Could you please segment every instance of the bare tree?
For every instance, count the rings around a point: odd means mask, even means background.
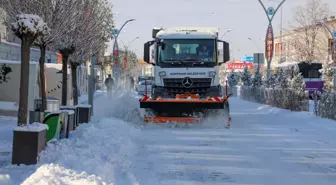
[[[44,66],[45,62],[46,48],[49,45],[53,44],[55,41],[60,39],[69,32],[71,32],[71,29],[68,29],[76,20],[79,14],[76,14],[75,8],[79,8],[80,1],[74,0],[31,0],[27,1],[17,0],[2,0],[5,9],[10,18],[8,22],[17,14],[21,12],[37,14],[45,21],[47,25],[50,25],[51,30],[51,34],[46,35],[38,37],[35,41],[35,45],[37,45],[40,49],[41,54],[39,62],[40,75],[40,87],[42,103],[41,110],[39,111],[45,111],[46,107],[45,77]]]
[[[40,75],[40,88],[42,104],[40,112],[44,112],[46,109],[46,102],[45,79],[45,73],[44,68],[45,64],[46,48],[64,35],[69,31],[66,29],[69,25],[73,24],[75,19],[77,15],[73,13],[77,4],[70,0],[47,0],[49,1],[41,0],[31,0],[39,7],[36,13],[42,17],[48,25],[50,25],[51,30],[51,34],[42,36],[38,38],[34,43],[39,47],[41,52],[39,61]]]
[[[112,34],[110,30],[114,27],[113,20],[113,16],[111,6],[108,5],[106,0],[84,0],[84,10],[85,10],[78,20],[79,21],[86,24],[78,24],[75,29],[75,35],[73,35],[74,48],[74,52],[70,59],[70,63],[72,78],[72,91],[74,99],[74,104],[78,104],[77,72],[77,67],[83,62],[90,58],[94,54],[95,54],[104,47],[106,41]]]
[[[82,25],[86,24],[85,22],[81,22],[81,17],[85,14],[87,10],[85,4],[85,2],[80,0],[62,0],[66,2],[64,6],[70,6],[74,8],[68,9],[67,8],[68,13],[75,15],[79,15],[78,16],[74,16],[67,28],[66,34],[62,35],[54,44],[54,48],[56,48],[62,55],[62,98],[61,103],[64,107],[67,103],[67,99],[68,73],[67,69],[68,65],[68,60],[70,56],[70,55],[74,53],[76,49],[76,40],[78,37],[79,31],[78,27],[82,26]]]
[[[16,17],[16,21],[11,24],[11,29],[17,37],[18,37],[22,40],[21,47],[21,66],[20,89],[20,98],[19,102],[18,121],[18,126],[22,126],[26,125],[27,119],[28,98],[29,76],[30,51],[30,48],[34,41],[40,36],[49,34],[50,31],[48,27],[40,17],[36,15],[30,14],[20,14]]]
[[[330,12],[329,8],[327,4],[321,0],[307,0],[307,3],[303,6],[299,6],[295,8],[293,18],[292,27],[290,39],[295,49],[295,56],[296,60],[305,61],[311,62],[315,60],[322,60],[321,55],[323,55],[323,51],[325,50],[324,46],[326,41],[325,36],[326,38],[325,32],[321,31],[323,29],[319,26],[319,22],[328,17]]]

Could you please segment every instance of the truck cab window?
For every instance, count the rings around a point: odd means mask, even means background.
[[[158,59],[159,62],[174,61],[178,61],[182,62],[186,61],[205,62],[216,62],[215,44],[215,40],[213,39],[167,39],[163,41],[165,43],[165,47],[159,46],[158,49],[159,52]]]

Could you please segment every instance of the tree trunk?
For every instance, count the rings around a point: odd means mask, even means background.
[[[72,80],[72,84],[73,100],[73,104],[76,105],[78,104],[78,94],[77,79],[77,67],[78,65],[74,63],[71,63],[71,70]]]
[[[40,83],[41,101],[42,101],[41,110],[39,111],[43,112],[45,111],[47,106],[46,105],[46,92],[45,75],[45,63],[46,47],[45,45],[41,45],[40,48],[41,53],[39,61],[40,75]]]
[[[69,55],[68,52],[61,52],[62,56],[62,103],[61,101],[62,106],[66,106],[67,104],[67,77],[68,79],[67,74],[68,74],[67,71],[67,67]]]
[[[30,58],[30,47],[32,43],[32,38],[28,36],[23,36],[21,40],[21,62],[20,83],[20,92],[19,99],[18,120],[18,126],[25,126],[27,123],[27,112],[28,106],[29,86],[29,78]]]

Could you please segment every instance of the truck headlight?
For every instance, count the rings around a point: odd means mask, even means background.
[[[215,76],[216,74],[216,72],[214,71],[210,71],[209,74],[209,76]]]
[[[164,77],[162,76],[166,76],[166,72],[164,71],[160,71],[159,74],[159,76]]]

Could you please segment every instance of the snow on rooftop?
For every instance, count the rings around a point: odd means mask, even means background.
[[[295,61],[285,61],[287,62],[280,63],[273,65],[276,67],[291,67],[296,65],[300,63],[306,63],[303,61],[299,62]],[[311,64],[313,64],[316,63],[314,64],[322,63],[320,62],[311,62]]]
[[[298,62],[292,61],[285,61],[287,62],[280,63],[273,65],[276,67],[283,67],[296,65]]]
[[[199,35],[201,37],[206,37],[210,35],[216,37],[218,36],[219,28],[213,27],[172,27],[168,28],[165,28],[163,29],[157,33],[157,37],[163,36],[167,36],[169,35],[173,36],[177,36],[181,34],[182,33],[189,33],[188,36],[194,37],[197,35]],[[183,35],[184,37],[186,36],[184,35]]]

